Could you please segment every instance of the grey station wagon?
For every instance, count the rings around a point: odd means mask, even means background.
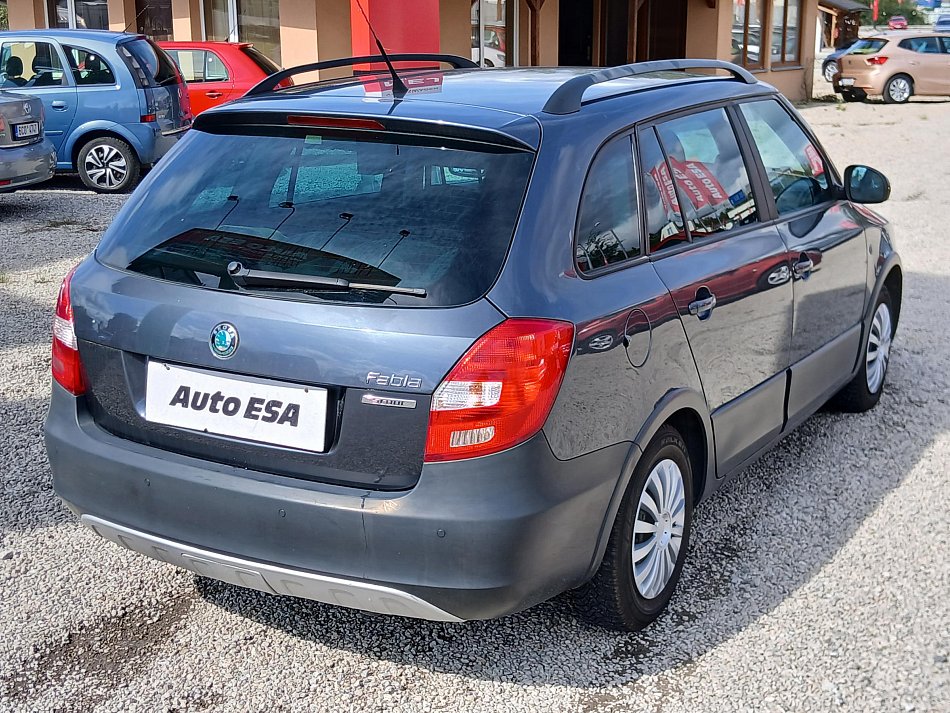
[[[275,85],[295,73],[369,62],[367,57],[321,63],[274,74],[240,101],[201,114],[194,129],[142,183],[91,255],[64,282],[56,309],[53,348],[53,393],[45,436],[57,494],[98,534],[133,550],[232,584],[382,613],[450,621],[502,617],[572,589],[580,614],[595,624],[633,631],[656,619],[673,594],[687,552],[693,508],[830,399],[849,412],[872,408],[881,395],[901,302],[902,272],[887,222],[862,204],[885,201],[891,188],[882,174],[860,165],[839,173],[792,105],[735,65],[703,60],[662,61],[598,70],[558,68],[477,69],[466,59],[438,55],[395,55],[414,67],[279,89]]]

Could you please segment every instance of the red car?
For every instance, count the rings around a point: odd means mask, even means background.
[[[177,42],[169,41],[158,43],[177,64],[187,84],[192,110],[195,115],[214,106],[239,98],[264,78],[281,70],[279,66],[248,43],[208,42]],[[278,86],[290,86],[293,82],[288,78]]]
[[[908,23],[905,17],[901,16],[891,16],[888,21],[888,28],[892,30],[900,30],[908,28]]]

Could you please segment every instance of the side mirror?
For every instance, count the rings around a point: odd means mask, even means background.
[[[845,170],[844,183],[846,197],[855,203],[868,204],[882,203],[890,197],[891,188],[888,179],[880,172],[872,168],[861,165],[852,165]]]

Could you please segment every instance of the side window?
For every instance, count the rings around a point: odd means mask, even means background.
[[[673,173],[679,201],[690,233],[694,238],[714,234],[755,222],[757,213],[749,177],[733,128],[724,109],[715,109],[666,122],[656,127]]]
[[[645,223],[651,253],[686,242],[688,238],[672,173],[658,142],[655,131],[651,128],[640,133],[639,140],[640,175],[641,179],[643,205],[646,212]]]
[[[904,49],[910,50],[918,53],[931,54],[937,54],[941,53],[940,43],[937,37],[918,37],[914,38],[908,38],[900,41],[898,46]]]
[[[942,48],[942,52],[946,54],[950,54],[950,37],[940,37],[939,39]]]
[[[595,157],[583,189],[576,231],[575,248],[576,262],[580,271],[585,273],[641,255],[639,220],[637,208],[631,137],[627,136],[607,144]]]
[[[212,82],[227,81],[229,78],[227,70],[220,57],[213,52],[208,51],[206,56],[205,67],[205,81]]]
[[[67,79],[56,48],[48,42],[7,42],[0,49],[0,88],[16,87],[21,88],[60,86],[67,84]]]
[[[778,212],[782,215],[823,203],[831,198],[833,193],[824,161],[819,151],[796,121],[775,100],[741,103],[741,110],[748,124],[765,168]]]
[[[205,81],[205,58],[206,52],[202,50],[168,50],[167,52],[177,65],[186,83],[199,83]]]
[[[108,65],[99,55],[82,48],[65,46],[66,55],[76,84],[81,86],[92,85],[114,85],[116,81],[114,74]]]

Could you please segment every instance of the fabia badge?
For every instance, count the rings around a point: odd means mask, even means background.
[[[211,331],[210,348],[215,357],[222,359],[227,359],[234,355],[239,345],[239,336],[235,327],[231,323],[223,322],[216,325]]]

